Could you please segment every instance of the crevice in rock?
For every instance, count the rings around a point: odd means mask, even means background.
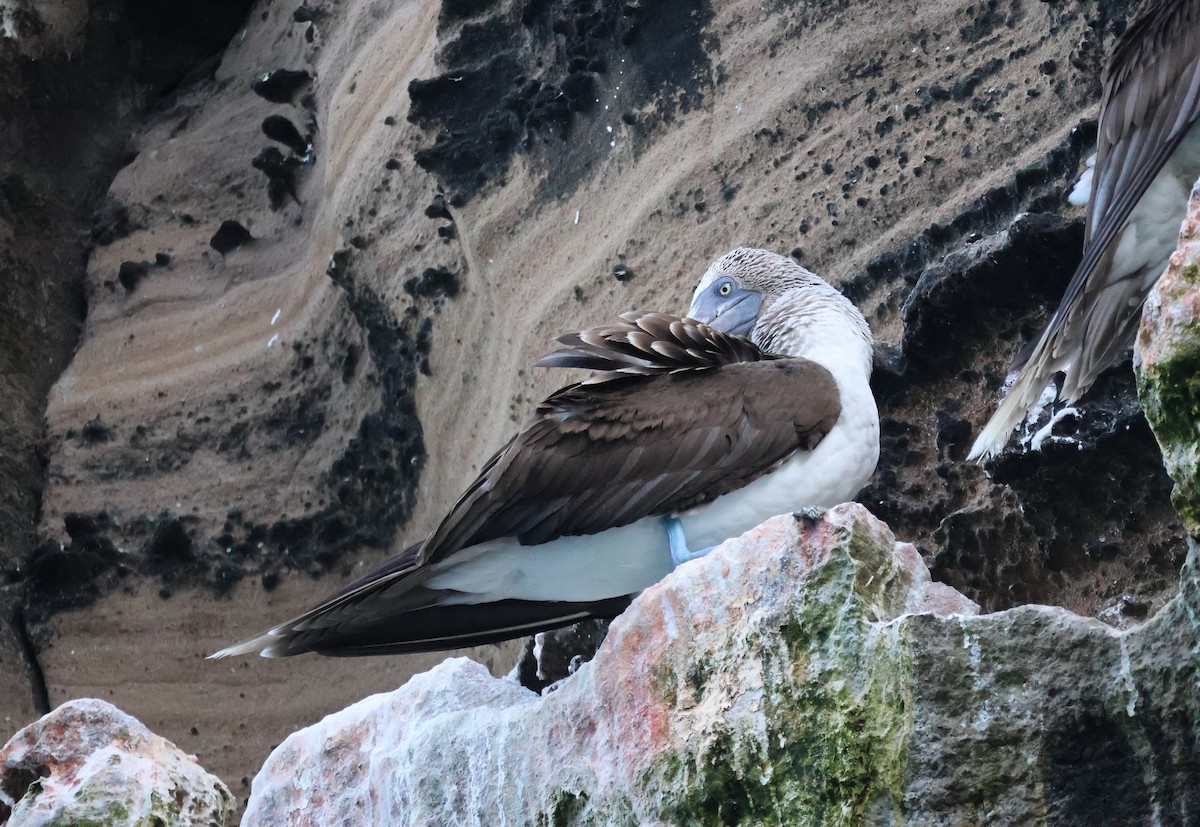
[[[128,0],[124,10],[124,18],[131,32],[130,51],[134,81],[148,85],[158,97],[169,94],[187,82],[196,79],[197,70],[205,70],[211,75],[230,40],[243,25],[253,3],[248,0],[210,0],[202,3],[190,2],[162,3],[155,0]]]
[[[19,801],[29,792],[30,788],[42,778],[50,774],[48,768],[40,766],[36,767],[14,766],[5,769],[0,775],[0,790],[9,798],[15,802]],[[11,810],[4,802],[0,800],[0,824],[8,824],[7,820],[11,815]]]
[[[0,299],[0,315],[8,321],[0,333],[0,372],[8,381],[4,410],[0,412],[0,488],[12,494],[10,507],[0,508],[0,560],[26,592],[12,619],[25,647],[39,710],[48,711],[46,686],[27,627],[57,608],[92,599],[98,592],[94,583],[82,582],[77,560],[67,558],[58,543],[37,545],[27,528],[40,523],[48,465],[43,424],[47,393],[73,354],[88,309],[84,281],[91,252],[145,226],[146,208],[121,203],[106,194],[117,172],[133,158],[129,138],[138,121],[175,90],[208,76],[252,5],[248,0],[221,0],[208,4],[185,3],[166,6],[144,0],[103,0],[81,7],[67,23],[80,26],[76,38],[54,39],[62,18],[48,25],[40,8],[23,9],[19,37],[0,42],[0,121],[11,127],[0,170],[0,279],[7,287]],[[112,569],[103,549],[89,538],[72,537],[71,548],[89,544],[83,571]],[[122,269],[122,285],[134,291],[147,265],[133,261]],[[106,440],[106,426],[98,419],[84,428],[82,439]],[[61,576],[63,581],[51,584],[45,578]]]
[[[517,664],[517,679],[524,687],[539,693],[577,671],[582,664],[591,660],[607,635],[611,620],[605,619],[590,619],[567,627],[546,631],[525,640]]]
[[[18,602],[13,608],[12,626],[18,638],[28,669],[34,706],[39,715],[47,714],[51,709],[46,679],[38,656],[37,649],[31,637],[23,606]]]

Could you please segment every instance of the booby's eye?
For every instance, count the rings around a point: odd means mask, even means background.
[[[717,293],[721,296],[728,296],[732,291],[732,284],[729,282],[725,282],[719,286]]]

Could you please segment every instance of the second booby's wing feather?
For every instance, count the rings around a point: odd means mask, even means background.
[[[1160,0],[1148,7],[1128,25],[1110,59],[1106,72],[1098,127],[1097,156],[1086,228],[1085,246],[1107,246],[1200,113],[1200,52],[1193,41],[1200,18],[1200,5],[1191,0]]]
[[[1118,248],[1124,247],[1122,233],[1143,198],[1200,117],[1200,53],[1194,36],[1200,25],[1200,3],[1195,0],[1157,0],[1136,17],[1122,35],[1106,69],[1082,260],[1072,277],[1061,302],[1036,345],[1021,356],[1015,366],[1022,371],[968,454],[973,459],[999,450],[1057,371],[1068,372],[1060,395],[1071,402],[1088,389],[1099,373],[1129,347],[1147,290],[1160,273],[1154,265],[1116,261]]]
[[[533,420],[492,459],[426,542],[421,563],[432,563],[458,550],[501,537],[516,537],[524,544],[544,543],[564,535],[592,534],[649,516],[683,511],[708,502],[763,475],[796,452],[815,446],[836,421],[841,408],[836,383],[826,369],[804,359],[772,359],[744,340],[722,334],[696,322],[649,313],[618,325],[565,337],[569,352],[554,354],[550,365],[598,364],[609,351],[608,372],[558,391],[539,406]]]
[[[1191,39],[1199,24],[1200,3],[1168,0],[1148,9],[1130,24],[1111,58],[1104,82],[1103,107],[1099,117],[1097,155],[1085,233],[1085,253],[1046,332],[1070,323],[1082,305],[1080,295],[1095,294],[1109,285],[1107,279],[1095,284],[1091,278],[1113,254],[1111,244],[1146,191],[1200,115],[1200,53]],[[1103,331],[1088,332],[1099,341],[1103,339]],[[1163,6],[1176,6],[1167,13]]]

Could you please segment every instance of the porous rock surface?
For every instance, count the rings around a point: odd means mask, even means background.
[[[176,747],[112,705],[94,698],[70,701],[17,733],[0,750],[0,823],[9,827],[67,827],[71,825],[104,825],[108,827],[138,827],[156,825],[179,827],[223,827],[233,815],[234,798],[225,784]]]
[[[1152,437],[1138,411],[1127,364],[1104,378],[1079,419],[1064,420],[1036,453],[1019,446],[983,468],[960,462],[972,435],[993,407],[1011,359],[1052,310],[1078,256],[1080,227],[1061,196],[1092,146],[1100,67],[1131,3],[943,0],[889,5],[886,24],[857,35],[882,13],[877,3],[627,2],[256,2],[4,3],[0,49],[0,114],[9,144],[0,164],[0,268],[6,325],[0,325],[0,456],[0,716],[10,733],[56,703],[85,694],[110,698],[192,752],[239,791],[284,734],[367,693],[393,688],[442,656],[327,662],[204,661],[205,654],[293,614],[428,530],[539,397],[566,379],[526,369],[560,332],[635,308],[680,311],[708,261],[738,243],[785,251],[839,285],[864,309],[882,345],[876,380],[884,434],[880,471],[859,499],[918,549],[936,575],[989,610],[1041,601],[1128,627],[1147,619],[1175,594],[1186,543]],[[511,666],[513,647],[474,652],[500,673]]]
[[[464,659],[449,660],[392,693],[371,697],[291,736],[275,751],[254,781],[244,825],[599,824],[1186,824],[1197,811],[1195,718],[1200,706],[1194,687],[1197,583],[1194,561],[1185,569],[1185,589],[1150,624],[1124,632],[1058,608],[1031,606],[980,616],[976,605],[944,584],[932,583],[917,553],[859,505],[844,505],[817,516],[779,516],[651,586],[616,622],[594,659],[541,697]]]

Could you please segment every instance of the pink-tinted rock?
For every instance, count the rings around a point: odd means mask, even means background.
[[[1200,409],[1197,405],[1197,379],[1200,375],[1200,186],[1192,190],[1187,217],[1182,225],[1178,249],[1171,257],[1167,270],[1154,286],[1145,304],[1135,352],[1139,394],[1144,410],[1161,448],[1167,469],[1175,483],[1172,499],[1191,536],[1200,536]]]
[[[54,825],[107,825],[111,827],[154,825],[221,827],[232,814],[233,796],[223,783],[171,743],[149,731],[143,724],[102,700],[82,699],[68,702],[16,734],[0,751],[0,824],[10,827],[50,827]]]
[[[904,663],[896,617],[928,606],[972,616],[977,610],[972,602],[931,581],[916,552],[858,505],[844,505],[818,517],[777,517],[647,589],[616,622],[595,659],[542,698],[464,659],[449,660],[393,693],[374,696],[293,735],[277,749],[254,781],[244,827],[347,824],[691,823],[700,812],[712,819],[781,811],[797,818],[863,811],[899,783],[904,728]],[[828,788],[852,778],[862,793],[849,803]]]
[[[288,738],[253,781],[244,827],[298,827],[334,825],[595,825],[672,824],[867,825],[1191,824],[1200,808],[1197,743],[1191,722],[1199,720],[1200,594],[1195,551],[1181,574],[1183,590],[1149,621],[1124,632],[1057,607],[1028,606],[981,616],[966,598],[930,580],[916,553],[859,505],[849,503],[823,514],[775,518],[648,588],[613,625],[594,659],[541,697],[462,659],[449,660],[390,694],[377,695]]]

